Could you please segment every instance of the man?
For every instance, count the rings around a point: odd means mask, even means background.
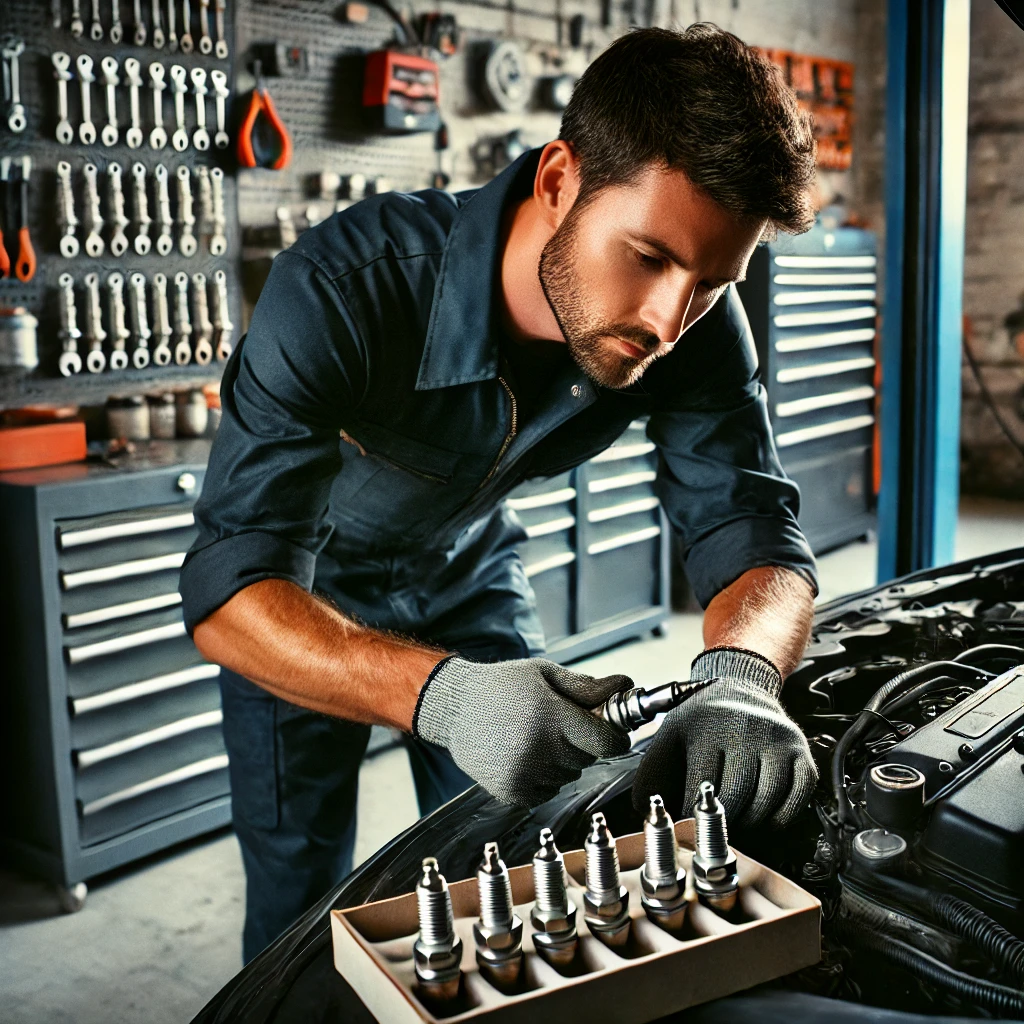
[[[597,758],[626,752],[629,740],[589,710],[631,682],[624,676],[596,679],[546,662],[533,597],[515,549],[526,533],[499,502],[521,480],[563,472],[605,449],[637,416],[650,416],[648,434],[660,449],[659,496],[684,543],[688,577],[705,611],[705,653],[691,666],[692,677],[722,677],[667,717],[641,765],[634,796],[660,791],[679,814],[703,779],[713,779],[736,819],[787,821],[806,799],[816,774],[805,741],[776,698],[807,642],[815,584],[814,561],[796,524],[798,493],[777,462],[746,318],[734,290],[758,241],[773,230],[804,231],[812,221],[813,144],[808,124],[776,71],[733,37],[707,25],[679,33],[644,29],[619,40],[587,69],[565,113],[560,139],[526,155],[475,194],[429,192],[371,198],[311,230],[275,261],[247,335],[224,371],[223,419],[196,514],[201,533],[181,574],[186,620],[203,655],[221,665],[225,737],[230,756],[234,817],[248,875],[245,959],[254,955],[351,868],[358,768],[372,722],[405,731],[421,810],[428,812],[475,780],[501,800],[531,806],[551,796]]]

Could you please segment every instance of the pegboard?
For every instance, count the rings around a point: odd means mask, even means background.
[[[0,118],[0,156],[12,157],[16,168],[25,154],[32,160],[29,194],[29,223],[38,265],[34,278],[26,285],[12,278],[0,279],[0,306],[25,305],[38,319],[39,368],[30,373],[5,373],[0,379],[0,409],[32,402],[102,402],[109,393],[129,393],[210,382],[219,379],[223,364],[199,365],[194,358],[187,364],[116,371],[109,368],[112,335],[106,278],[114,270],[124,274],[126,308],[132,303],[127,277],[135,271],[145,274],[151,354],[157,342],[151,280],[158,271],[168,278],[168,297],[173,325],[174,275],[183,270],[189,275],[192,344],[197,340],[196,307],[191,297],[192,274],[205,274],[211,318],[213,311],[213,273],[222,269],[227,275],[229,312],[236,340],[243,326],[238,256],[240,250],[233,131],[229,148],[198,151],[191,141],[197,125],[196,101],[191,88],[185,97],[185,120],[190,146],[178,153],[169,142],[175,128],[174,102],[169,80],[172,64],[207,70],[206,119],[211,141],[216,131],[216,104],[208,73],[215,68],[225,72],[231,89],[236,52],[230,2],[225,25],[228,59],[199,53],[199,4],[192,0],[191,27],[197,46],[192,54],[152,46],[151,0],[140,3],[147,30],[147,45],[135,46],[132,0],[101,0],[103,39],[95,42],[90,38],[91,0],[80,3],[86,31],[76,40],[71,33],[72,0],[4,0],[0,5],[0,35],[17,37],[26,45],[20,59],[21,98],[27,114],[27,128],[19,134],[8,130],[6,102]],[[139,255],[131,245],[121,258],[110,253],[112,211],[106,171],[113,161],[121,166],[126,216],[135,217],[131,168],[136,162],[145,165],[151,240],[160,231],[154,171],[159,163],[168,169],[174,246],[167,256],[158,255],[154,244],[148,255]],[[67,271],[75,278],[78,327],[84,331],[86,299],[83,278],[93,271],[100,277],[107,370],[64,377],[58,371],[61,340],[59,277]],[[212,257],[208,237],[200,237],[196,254],[188,258],[179,251],[178,196],[174,172],[182,164],[190,169],[194,216],[200,218],[198,167],[223,169],[226,253]],[[98,171],[105,244],[104,255],[94,259],[85,254],[83,166],[91,161]],[[71,164],[80,253],[72,259],[61,256],[58,246],[63,233],[58,221],[59,192],[56,166],[62,160]],[[68,83],[69,120],[76,133],[68,146],[57,141],[58,93],[51,56],[56,51],[70,55],[73,80]],[[97,135],[95,145],[83,145],[78,136],[82,110],[76,58],[84,52],[93,57],[95,81],[91,86],[91,112]],[[99,135],[107,119],[106,94],[99,62],[108,55],[117,60],[120,83],[115,89],[119,134],[117,144],[105,147]],[[155,117],[147,67],[156,60],[164,66],[167,80],[162,106],[168,145],[157,151],[148,144]],[[130,97],[124,62],[131,56],[140,61],[143,84],[138,96],[143,145],[129,149],[125,135],[130,123]],[[6,245],[13,261],[17,256],[18,185],[12,182],[0,208]],[[110,41],[113,3],[119,3],[124,38],[117,45]],[[182,32],[182,0],[175,0],[178,34]],[[77,345],[84,364],[88,345],[83,337]],[[130,244],[135,240],[135,223],[126,228]],[[167,0],[160,0],[166,33]],[[127,341],[130,355],[135,338]]]

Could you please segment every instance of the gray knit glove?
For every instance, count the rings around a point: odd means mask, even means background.
[[[413,720],[413,733],[422,739],[447,749],[457,765],[497,799],[510,804],[533,807],[553,797],[563,785],[575,780],[598,758],[624,754],[631,747],[627,735],[590,712],[614,693],[634,685],[628,677],[620,675],[599,678],[577,673],[546,660],[536,658],[490,663],[475,663],[453,656],[438,664],[422,689]]]
[[[701,782],[713,781],[732,823],[748,827],[768,817],[777,828],[791,821],[809,798],[818,776],[805,736],[776,699],[782,687],[782,675],[772,663],[756,653],[736,648],[713,648],[700,655],[691,665],[691,680],[721,677],[668,713],[639,765],[633,789],[634,806],[646,812],[650,795],[659,792],[672,812],[689,816]]]

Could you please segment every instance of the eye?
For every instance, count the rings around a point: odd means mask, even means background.
[[[642,267],[652,270],[656,269],[660,269],[663,264],[663,259],[657,256],[653,256],[640,250],[634,249],[635,257]]]

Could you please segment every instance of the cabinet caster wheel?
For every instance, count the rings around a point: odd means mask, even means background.
[[[57,894],[61,910],[65,913],[76,913],[84,908],[88,891],[87,886],[83,881],[69,887],[58,887]]]
[[[669,629],[668,626],[668,622],[662,623],[654,627],[651,632],[654,637],[660,639],[668,636]]]

